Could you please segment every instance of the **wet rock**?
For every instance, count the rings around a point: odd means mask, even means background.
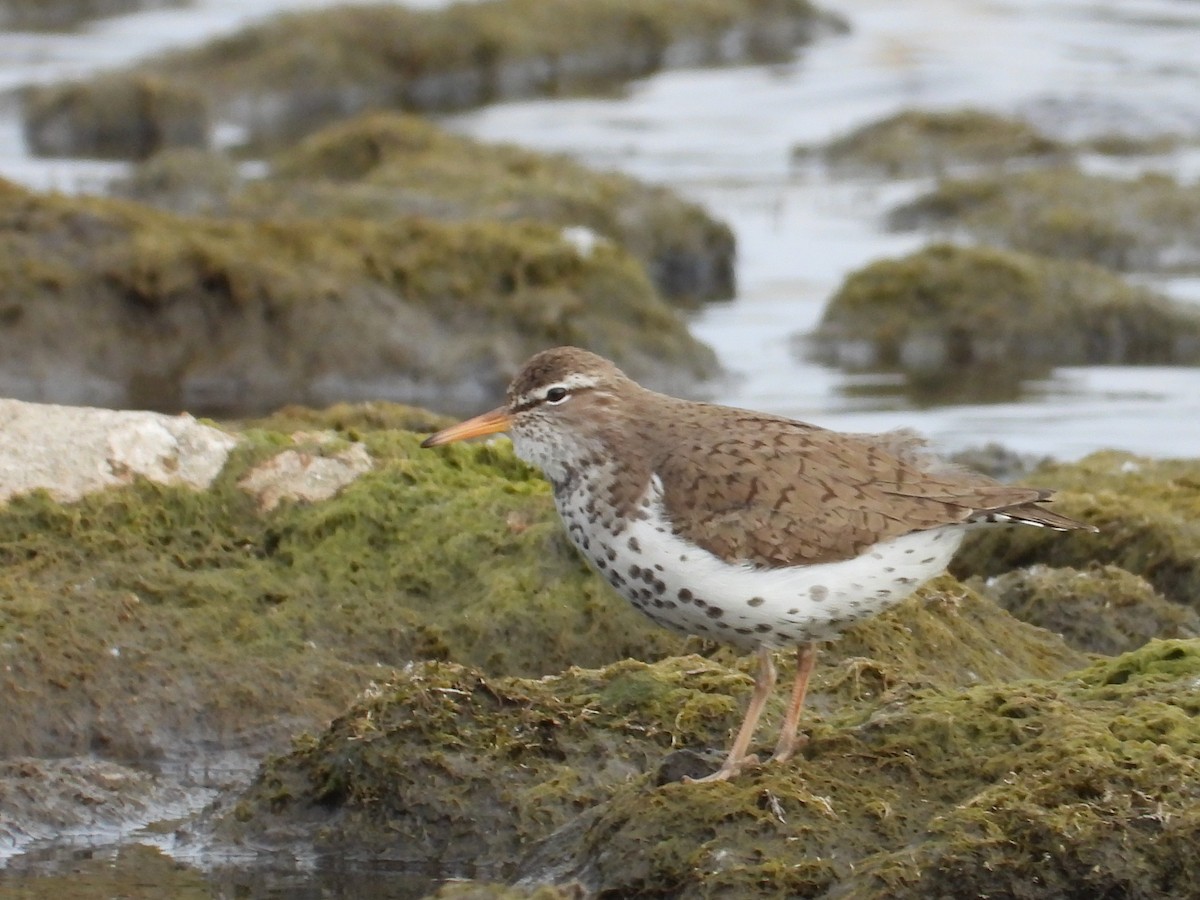
[[[22,100],[25,137],[31,151],[38,156],[144,159],[168,147],[207,147],[209,139],[208,106],[200,92],[184,85],[153,76],[113,74],[90,81],[28,88],[23,92]]]
[[[1074,169],[1052,169],[944,181],[927,194],[894,210],[889,216],[890,226],[899,229],[931,228],[967,232],[981,241],[1048,256],[1085,260],[1117,270],[1173,272],[1200,270],[1200,186],[1182,184],[1164,174],[1147,174],[1134,180],[1087,174]]]
[[[1139,648],[1153,638],[1200,638],[1200,616],[1195,609],[1167,600],[1142,577],[1112,565],[1094,566],[1083,570],[1036,565],[995,577],[975,586],[1019,619],[1062,635],[1071,646],[1090,652],[1112,655]]]
[[[468,414],[495,403],[522,360],[545,346],[574,342],[616,359],[635,377],[673,392],[691,393],[718,369],[712,351],[692,338],[679,314],[657,295],[638,263],[618,247],[602,243],[583,253],[557,229],[531,223],[437,222],[419,216],[375,222],[348,218],[246,221],[179,217],[119,201],[38,194],[0,182],[0,221],[21,224],[0,232],[0,253],[10,274],[0,289],[0,390],[18,399],[250,415],[293,401],[316,405],[367,398],[414,402]]]
[[[189,415],[169,416],[152,413],[45,405],[0,399],[0,501],[41,489],[60,501],[71,501],[112,486],[127,485],[140,478],[166,485],[183,485],[193,489],[207,488],[221,471],[232,449],[237,445],[237,438],[219,429],[199,423]]]
[[[1100,528],[1100,533],[1072,535],[1070,540],[1058,540],[1039,529],[998,529],[970,534],[951,567],[961,578],[969,575],[996,576],[1009,570],[1038,564],[1086,569],[1093,563],[1114,565],[1144,578],[1169,601],[1200,610],[1200,540],[1194,523],[1200,518],[1200,465],[1194,460],[1154,460],[1114,450],[1091,454],[1078,462],[1043,466],[1028,477],[1031,483],[1058,488],[1054,503],[1064,514],[1084,519]]]
[[[1061,162],[1073,153],[1070,147],[1044,135],[1027,122],[980,110],[967,108],[947,111],[906,110],[860,127],[820,147],[797,147],[794,153],[795,160],[819,159],[838,175],[872,175],[883,177],[941,176],[962,168],[999,168],[1014,164]]]
[[[1097,265],[992,249],[934,245],[903,258],[878,261],[850,274],[829,302],[816,331],[804,341],[804,350],[820,362],[853,370],[899,371],[930,392],[974,390],[973,376],[984,389],[998,390],[1008,382],[1043,375],[1054,365],[1140,364],[1194,364],[1200,361],[1200,313],[1126,281]]]
[[[169,54],[147,68],[166,76],[202,86],[222,111],[259,143],[286,140],[368,109],[397,108],[425,112],[446,112],[498,101],[606,89],[664,68],[788,58],[796,46],[845,25],[802,0],[651,0],[599,4],[588,0],[558,0],[536,3],[504,0],[480,4],[455,4],[437,10],[412,10],[385,4],[281,15],[196,49]]]
[[[786,816],[804,827],[802,778],[811,777],[824,786],[833,766],[841,779],[860,767],[875,768],[876,752],[857,757],[855,731],[869,716],[908,708],[922,692],[917,685],[937,685],[931,696],[957,695],[956,685],[986,684],[991,695],[1004,694],[1006,681],[1020,677],[1052,678],[1083,661],[1057,638],[1014,620],[950,579],[854,630],[818,665],[806,757],[793,765],[769,767],[731,785],[652,785],[673,749],[703,751],[724,747],[752,684],[747,658],[732,667],[691,655],[651,664],[629,660],[598,670],[576,669],[536,680],[494,678],[461,666],[437,663],[414,666],[381,683],[321,734],[298,742],[290,753],[267,762],[251,788],[220,820],[223,839],[408,863],[436,859],[448,875],[469,870],[484,879],[523,873],[531,880],[559,866],[556,881],[580,880],[589,888],[631,895],[675,882],[676,872],[660,870],[661,881],[636,882],[645,868],[706,853],[702,834],[715,824],[705,810],[765,826],[775,818],[765,794],[773,790],[790,808]],[[622,873],[600,845],[574,860],[575,849],[603,831],[598,823],[618,808],[629,813],[641,806],[647,827],[627,840],[641,843],[644,852],[626,855]],[[839,825],[829,809],[867,801],[849,785],[815,817],[849,841],[862,823]],[[900,804],[895,783],[873,802],[881,816],[886,803]],[[786,700],[781,691],[770,702],[768,719],[777,723]],[[548,841],[513,872],[512,862],[541,840]],[[799,845],[782,855],[797,862],[813,848]],[[762,834],[753,828],[741,838],[752,843]],[[910,800],[918,809],[925,801],[915,790]],[[711,871],[701,866],[685,879]]]
[[[117,839],[119,835],[149,822],[195,812],[209,796],[209,792],[184,789],[164,779],[103,760],[81,758],[41,759],[16,757],[0,760],[0,862],[34,842],[83,837]]]

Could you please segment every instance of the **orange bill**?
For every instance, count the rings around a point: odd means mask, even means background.
[[[424,448],[439,446],[469,438],[507,431],[511,424],[512,418],[506,407],[501,407],[435,433],[423,441],[421,445]]]

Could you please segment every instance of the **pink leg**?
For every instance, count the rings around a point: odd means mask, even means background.
[[[777,673],[769,650],[765,646],[758,649],[758,664],[755,679],[755,686],[744,718],[728,756],[719,770],[708,776],[697,779],[684,778],[685,782],[698,783],[728,780],[740,773],[745,766],[757,764],[758,758],[747,754],[755,729],[769,695],[775,683]]]
[[[809,678],[813,668],[817,654],[816,643],[810,642],[797,647],[797,669],[791,697],[775,750],[771,758],[773,762],[784,762],[791,758],[801,742],[796,739],[800,715],[805,702]]]

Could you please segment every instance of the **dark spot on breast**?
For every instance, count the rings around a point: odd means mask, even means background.
[[[684,588],[679,590],[677,595],[679,600],[685,603],[691,603],[693,599],[693,593],[688,589]]]
[[[666,587],[665,583],[660,580],[655,580],[653,583],[653,588],[657,594],[661,594],[665,593]]]
[[[629,568],[628,573],[629,577],[633,579],[638,579],[641,575],[641,567],[634,565]]]
[[[759,633],[768,633],[772,631],[774,627],[769,624],[761,623],[756,625],[754,630]]]
[[[764,602],[764,598],[760,596],[756,596],[749,599],[746,603],[751,607],[757,607],[761,606]]]
[[[828,598],[829,590],[825,585],[815,585],[809,592],[810,598],[815,602],[821,602]]]
[[[627,546],[632,552],[639,553],[641,552],[640,544],[635,537],[631,537],[628,539]]]
[[[725,614],[722,608],[715,606],[709,606],[706,611],[706,615],[710,618],[716,619],[721,617]]]

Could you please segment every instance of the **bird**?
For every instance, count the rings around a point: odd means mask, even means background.
[[[780,416],[673,397],[642,387],[606,358],[576,347],[558,347],[535,354],[517,372],[500,407],[430,435],[421,445],[433,448],[471,437],[509,432],[515,454],[544,473],[570,541],[598,573],[626,600],[660,626],[725,643],[757,656],[754,687],[742,722],[720,768],[695,782],[725,781],[760,762],[749,750],[761,714],[777,680],[773,652],[796,648],[796,675],[771,762],[786,763],[802,743],[797,732],[819,643],[836,638],[846,627],[902,601],[945,568],[969,529],[1008,522],[1064,531],[1097,529],[1047,508],[1052,490],[1006,484],[936,458],[913,432],[866,434],[840,432]]]

